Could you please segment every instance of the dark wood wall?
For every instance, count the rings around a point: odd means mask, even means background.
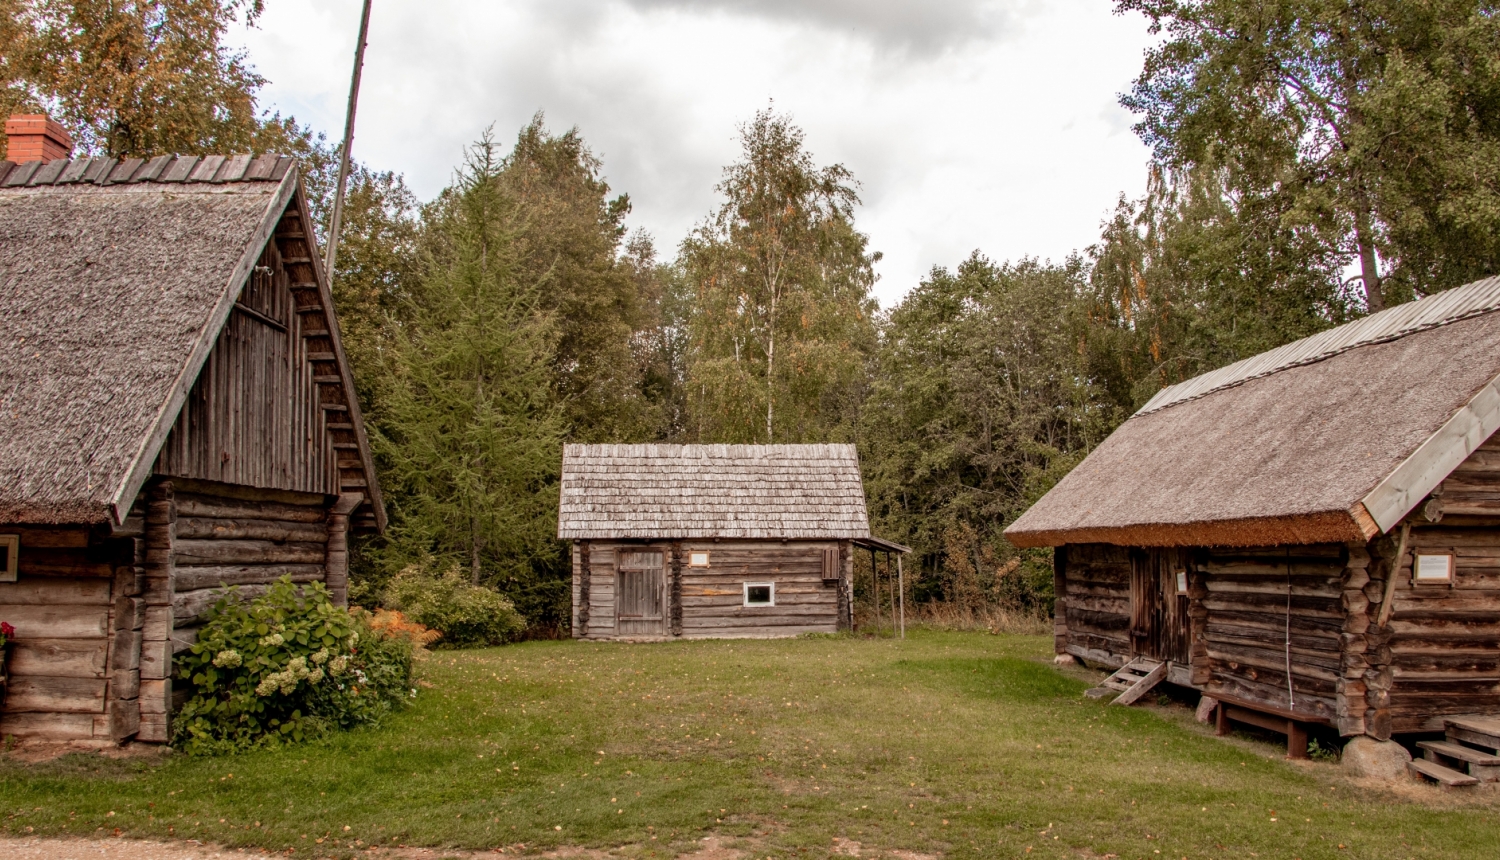
[[[1063,622],[1062,629],[1055,630],[1059,653],[1067,653],[1106,665],[1118,667],[1132,656],[1130,633],[1131,619],[1130,588],[1131,568],[1129,548],[1103,544],[1074,544],[1061,548],[1065,564],[1059,574],[1064,588],[1059,593],[1056,611]]]
[[[339,492],[339,472],[333,441],[327,427],[303,325],[277,245],[269,242],[255,271],[245,287],[159,455],[155,473],[258,487],[333,494]]]
[[[719,638],[792,636],[810,632],[835,632],[848,624],[841,617],[840,588],[847,589],[853,560],[847,541],[741,541],[622,542],[595,540],[574,542],[573,637],[603,639],[644,636],[634,624],[625,629],[617,623],[618,561],[622,554],[648,547],[661,551],[665,560],[664,583],[668,618],[660,635],[687,638]],[[775,582],[776,606],[748,607],[743,605],[744,582]],[[823,579],[823,550],[837,548],[843,569],[838,584],[826,584]],[[689,566],[692,551],[709,551],[711,564],[706,569]]]

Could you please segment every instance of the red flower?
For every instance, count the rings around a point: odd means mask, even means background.
[[[13,626],[6,622],[0,622],[0,637],[8,639],[14,636],[15,631]]]

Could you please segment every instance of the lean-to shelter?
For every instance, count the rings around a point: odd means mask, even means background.
[[[568,445],[564,448],[558,537],[573,542],[573,636],[581,639],[627,639],[791,636],[811,632],[834,632],[852,627],[852,551],[855,546],[893,547],[871,538],[857,454],[852,444],[777,445]]]
[[[1500,715],[1500,439],[1492,438],[1500,422],[1500,278],[1491,278],[1378,313],[1163,389],[1005,531],[1019,547],[1055,546],[1056,651],[1115,668],[1137,657],[1167,664],[1167,677],[1248,712],[1335,727],[1344,736],[1442,731],[1447,717]]]
[[[252,596],[280,577],[326,583],[338,601],[347,600],[347,533],[382,529],[386,519],[296,161],[271,154],[136,159],[90,158],[0,162],[0,525],[0,620],[14,625],[0,734],[103,743],[169,740],[173,696],[172,655],[191,645],[206,611],[232,585]],[[11,153],[19,152],[17,129],[33,129],[67,152],[65,134],[42,116],[9,123]]]

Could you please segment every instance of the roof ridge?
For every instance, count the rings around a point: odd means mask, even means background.
[[[1133,417],[1147,414],[1289,369],[1318,362],[1359,347],[1393,340],[1472,317],[1500,310],[1500,276],[1495,276],[1409,302],[1315,334],[1202,374],[1158,391]]]
[[[280,182],[297,159],[293,157],[268,153],[257,156],[249,154],[193,156],[166,155],[149,158],[118,158],[102,156],[21,163],[0,160],[0,187],[10,188],[21,187],[158,183],[181,184],[248,182]]]

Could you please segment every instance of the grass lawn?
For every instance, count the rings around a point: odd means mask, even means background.
[[[33,765],[0,760],[6,832],[180,838],[336,857],[373,845],[422,845],[532,852],[568,845],[617,850],[624,856],[672,856],[711,834],[758,857],[822,857],[860,845],[865,858],[903,851],[950,857],[1313,858],[1500,857],[1500,803],[1493,788],[1462,794],[1415,786],[1394,794],[1353,786],[1335,764],[1285,762],[1278,746],[1250,741],[1215,739],[1184,710],[1110,707],[1081,697],[1085,683],[1050,666],[1050,638],[921,632],[904,642],[840,638],[633,645],[547,641],[484,651],[438,653],[422,665],[425,687],[410,708],[377,730],[354,731],[317,744],[219,759],[114,760],[81,755]]]

